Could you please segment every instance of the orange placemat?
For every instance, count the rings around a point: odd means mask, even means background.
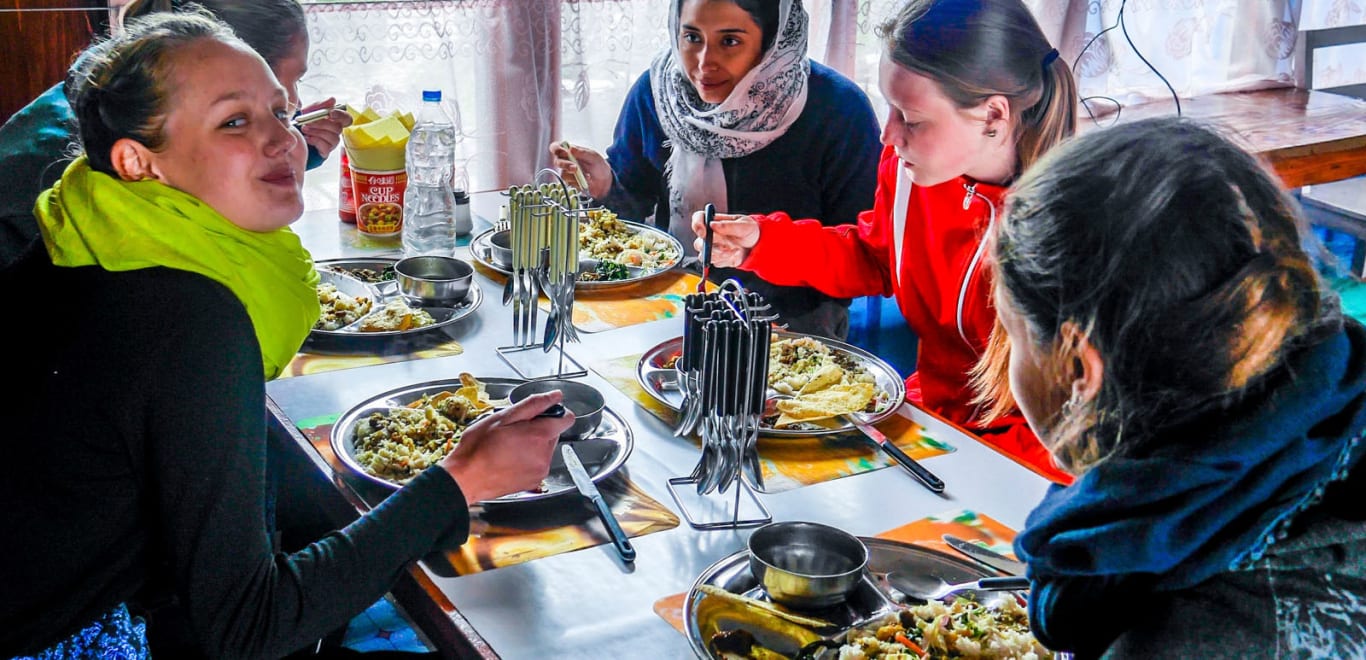
[[[686,296],[697,292],[700,276],[681,270],[677,270],[631,286],[606,290],[599,293],[576,291],[573,314],[573,325],[583,332],[596,332],[674,317],[682,313]],[[708,289],[713,290],[714,286],[709,284]]]
[[[299,352],[291,361],[282,372],[278,378],[284,378],[314,374],[330,371],[413,360],[458,355],[463,353],[463,347],[456,341],[440,334],[445,340],[436,339],[411,341],[403,343],[389,343],[390,352],[383,354],[323,354]]]
[[[952,554],[956,554],[942,540],[943,534],[950,534],[967,540],[984,544],[988,548],[1014,558],[1012,543],[1016,534],[1014,530],[984,514],[964,509],[960,509],[935,515],[877,534],[878,538],[914,544]],[[663,597],[653,604],[654,612],[681,633],[686,633],[683,620],[686,592]]]
[[[550,515],[544,515],[548,509],[540,509],[534,517],[504,506],[505,512],[486,510],[472,521],[471,538],[456,551],[447,553],[447,559],[459,574],[468,574],[521,563],[561,553],[606,544],[611,542],[595,513],[582,498],[568,498],[572,507],[555,507]],[[630,479],[615,477],[598,482],[599,489],[610,504],[614,515],[629,538],[675,528],[680,522],[678,517],[642,491]]]
[[[764,478],[763,492],[773,493],[883,468],[897,464],[858,432],[812,437],[790,438],[771,438],[760,436],[758,447]],[[649,395],[637,382],[635,369],[641,355],[629,355],[590,363],[589,367],[627,396],[670,426],[676,422],[676,413]],[[952,446],[928,435],[926,429],[903,415],[896,414],[878,423],[877,428],[900,448],[919,460],[955,451]],[[681,474],[687,473],[693,466],[680,466]],[[694,445],[701,442],[693,437]]]
[[[675,317],[682,312],[685,296],[697,292],[700,276],[683,270],[677,270],[634,285],[610,289],[595,293],[582,289],[576,290],[572,323],[578,330],[590,333]],[[506,282],[508,276],[477,263],[478,270],[501,284]],[[539,308],[548,313],[550,308],[549,300],[543,297],[539,301]],[[708,282],[707,290],[715,290],[717,286]]]
[[[477,512],[471,523],[470,539],[456,551],[445,553],[445,557],[456,573],[463,575],[522,563],[540,558],[604,544],[611,542],[596,515],[583,498],[563,497],[551,502],[515,505],[496,505]],[[679,518],[624,477],[616,476],[597,483],[627,537],[637,537],[679,526]],[[346,470],[334,453],[330,444],[330,432],[339,415],[328,415],[300,421],[298,427],[323,458],[340,474]]]

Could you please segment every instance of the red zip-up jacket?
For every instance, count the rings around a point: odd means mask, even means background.
[[[902,314],[919,337],[916,371],[906,380],[907,398],[975,433],[995,448],[1056,482],[1071,483],[1071,477],[1057,467],[1018,411],[985,427],[977,422],[981,411],[971,403],[973,396],[968,374],[984,350],[996,318],[991,302],[991,286],[983,241],[990,223],[1000,210],[1005,187],[973,182],[962,177],[931,187],[913,186],[910,195],[902,241],[900,277],[893,277],[895,258],[893,211],[900,160],[889,146],[881,155],[874,209],[862,212],[856,225],[823,226],[816,220],[793,220],[784,213],[756,216],[762,237],[741,266],[774,284],[808,286],[835,297],[852,298],[867,295],[895,296]]]

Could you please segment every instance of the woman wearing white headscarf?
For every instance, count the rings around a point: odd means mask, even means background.
[[[872,204],[880,149],[877,120],[865,94],[844,76],[806,57],[808,18],[799,0],[674,0],[670,24],[675,43],[661,52],[628,93],[607,155],[579,146],[571,147],[594,198],[624,217],[643,220],[652,217],[655,225],[669,230],[692,252],[691,214],[710,203],[724,213],[786,211],[794,217],[820,218],[828,225],[856,222],[858,213]],[[712,279],[738,278],[750,289],[762,293],[792,330],[842,338],[848,330],[847,300],[831,298],[811,288],[774,286],[745,271],[713,269]],[[576,170],[568,151],[558,143],[550,145],[557,166],[569,176]]]

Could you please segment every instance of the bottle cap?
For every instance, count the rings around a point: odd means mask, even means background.
[[[442,99],[442,92],[439,90],[423,90],[422,95],[423,102],[440,102]]]
[[[457,188],[453,190],[453,195],[457,203],[469,203],[469,194],[462,188]]]

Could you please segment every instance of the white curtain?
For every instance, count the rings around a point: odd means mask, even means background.
[[[625,94],[667,40],[668,0],[406,0],[399,2],[354,2],[306,4],[311,42],[309,75],[304,79],[304,101],[334,95],[346,103],[367,104],[382,110],[416,108],[424,88],[441,88],[463,135],[459,154],[473,191],[526,182],[548,162],[547,144],[562,138],[605,150]],[[1168,90],[1137,55],[1118,28],[1107,33],[1076,60],[1088,40],[1117,21],[1121,4],[1132,42],[1182,96],[1293,84],[1293,51],[1303,2],[1306,20],[1343,23],[1361,19],[1362,0],[1025,0],[1063,57],[1076,66],[1083,96],[1109,96],[1126,105],[1169,96]],[[868,93],[880,117],[887,109],[877,90],[877,64],[881,47],[874,30],[903,0],[805,0],[812,22],[810,56],[847,74]],[[1364,60],[1340,60],[1332,74],[1346,75]],[[325,182],[318,196],[328,197]]]
[[[1292,58],[1295,42],[1299,0],[1025,0],[1046,34],[1069,64],[1074,64],[1082,96],[1108,96],[1126,105],[1172,96],[1170,90],[1142,58],[1146,59],[1181,97],[1293,84]],[[1087,43],[1103,30],[1119,23],[1121,6],[1128,40],[1121,27],[1108,31],[1082,52]]]
[[[668,19],[669,0],[635,1],[566,2],[561,11],[562,41],[560,51],[560,92],[558,124],[553,137],[605,150],[610,143],[618,112],[630,88],[647,68],[654,55],[668,43]]]
[[[310,69],[300,93],[307,100],[331,96],[351,105],[367,105],[380,111],[417,110],[423,89],[442,89],[444,103],[463,137],[459,149],[459,161],[472,190],[526,181],[547,159],[544,151],[554,127],[559,90],[561,0],[465,0],[457,2],[373,2],[308,5],[307,9],[310,40]]]

